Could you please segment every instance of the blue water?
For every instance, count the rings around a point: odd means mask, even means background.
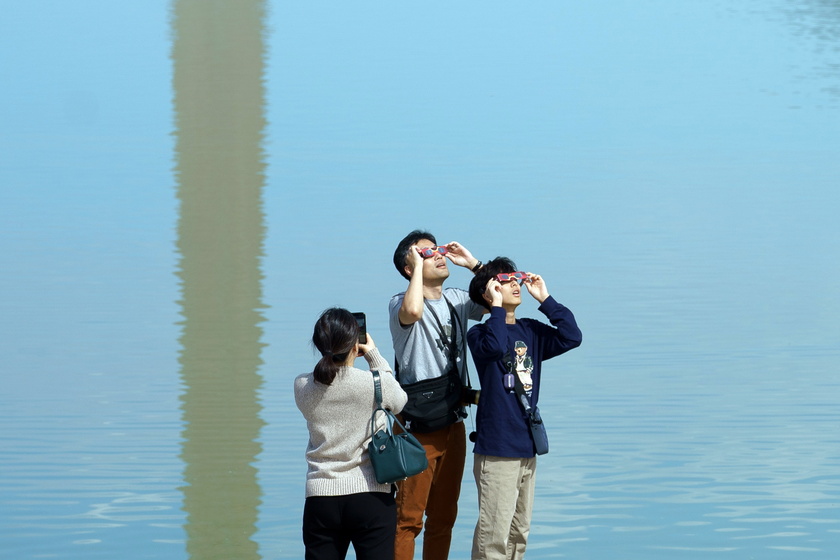
[[[291,380],[315,363],[308,336],[319,311],[334,304],[366,312],[372,337],[391,356],[386,301],[406,286],[389,261],[398,240],[414,227],[431,229],[441,241],[459,240],[483,261],[501,254],[544,276],[552,294],[574,311],[585,336],[582,347],[548,364],[541,403],[553,450],[539,460],[536,502],[528,558],[641,559],[658,558],[833,559],[840,548],[840,230],[835,216],[840,205],[840,7],[827,0],[532,2],[334,4],[294,2],[53,2],[5,5],[0,40],[4,87],[0,88],[0,382],[0,557],[26,558],[300,558],[306,425],[292,403]],[[451,557],[467,558],[477,510],[469,457]],[[448,285],[466,287],[470,273],[456,268]],[[529,300],[520,314],[539,316]]]

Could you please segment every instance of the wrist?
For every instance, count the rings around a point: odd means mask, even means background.
[[[470,266],[469,267],[472,272],[475,273],[481,268],[483,264],[480,260],[476,259],[475,263]]]

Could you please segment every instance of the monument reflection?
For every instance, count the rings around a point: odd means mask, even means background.
[[[263,77],[265,2],[258,0],[174,0],[172,5],[175,166],[180,207],[177,237],[183,315],[180,362],[183,391],[181,398],[184,425],[181,456],[184,462],[183,508],[187,514],[185,529],[189,557],[199,559],[259,559],[258,547],[253,538],[262,494],[254,464],[262,449],[258,440],[263,423],[258,395],[262,382],[258,369],[261,363],[262,281],[260,262],[265,231],[262,204],[264,169],[262,145],[265,126]]]

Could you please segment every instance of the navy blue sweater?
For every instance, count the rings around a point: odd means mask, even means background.
[[[510,373],[512,364],[521,371],[520,376],[533,406],[537,405],[540,391],[542,362],[580,346],[583,336],[571,311],[549,296],[539,307],[553,326],[529,318],[519,319],[512,326],[505,323],[506,311],[500,307],[492,307],[488,321],[470,328],[467,339],[481,385],[481,393],[477,410],[476,425],[477,437],[474,452],[479,454],[512,458],[527,458],[536,456],[526,417],[509,382],[506,389],[505,375]]]

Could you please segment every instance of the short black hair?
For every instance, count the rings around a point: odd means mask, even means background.
[[[410,276],[406,274],[405,270],[406,262],[406,258],[409,248],[421,240],[426,239],[437,245],[435,237],[429,232],[420,230],[414,230],[403,238],[398,245],[394,253],[393,261],[396,268],[403,277],[410,280]]]
[[[485,290],[488,282],[499,273],[506,273],[515,272],[518,270],[514,262],[510,259],[506,257],[497,257],[483,264],[476,273],[469,285],[469,296],[471,300],[489,310],[491,306],[484,297]]]

